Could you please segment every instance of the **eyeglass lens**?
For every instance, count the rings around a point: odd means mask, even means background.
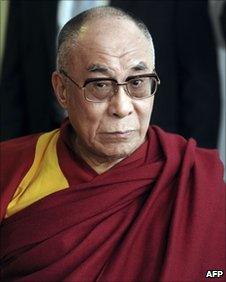
[[[134,78],[128,81],[126,85],[123,85],[124,88],[132,98],[139,99],[147,98],[155,94],[157,87],[157,82],[156,78],[152,77],[141,77],[137,78]],[[88,83],[85,88],[85,94],[87,99],[91,101],[98,102],[100,102],[110,98],[114,95],[114,93],[118,91],[118,87],[117,82],[108,80],[102,80],[98,81],[93,81]]]

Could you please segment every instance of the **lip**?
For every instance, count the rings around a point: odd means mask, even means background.
[[[103,134],[110,137],[121,138],[128,138],[133,134],[135,130],[127,130],[123,131],[120,131],[106,132],[101,133]]]

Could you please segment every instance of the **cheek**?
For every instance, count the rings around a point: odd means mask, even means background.
[[[69,97],[68,102],[68,113],[70,121],[78,136],[82,139],[87,143],[91,143],[95,140],[96,133],[103,117],[105,112],[105,109],[103,109],[103,105],[97,104],[93,104],[87,101],[82,97],[82,99],[75,99],[75,97]]]
[[[151,96],[150,101],[144,100],[139,102],[142,102],[137,106],[137,110],[140,123],[142,132],[142,134],[144,130],[146,132],[148,126],[149,126],[151,114],[153,109],[154,97],[152,97]]]

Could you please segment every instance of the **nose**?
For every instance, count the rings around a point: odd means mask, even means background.
[[[109,104],[109,112],[111,116],[116,116],[114,117],[122,118],[132,114],[134,110],[133,103],[132,99],[127,95],[125,88],[125,86],[119,86],[118,89],[117,93],[116,93],[113,95]]]

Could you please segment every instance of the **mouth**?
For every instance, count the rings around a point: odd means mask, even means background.
[[[122,139],[126,139],[130,138],[135,131],[136,130],[127,130],[123,131],[119,131],[105,132],[101,133],[107,137],[112,138]]]

